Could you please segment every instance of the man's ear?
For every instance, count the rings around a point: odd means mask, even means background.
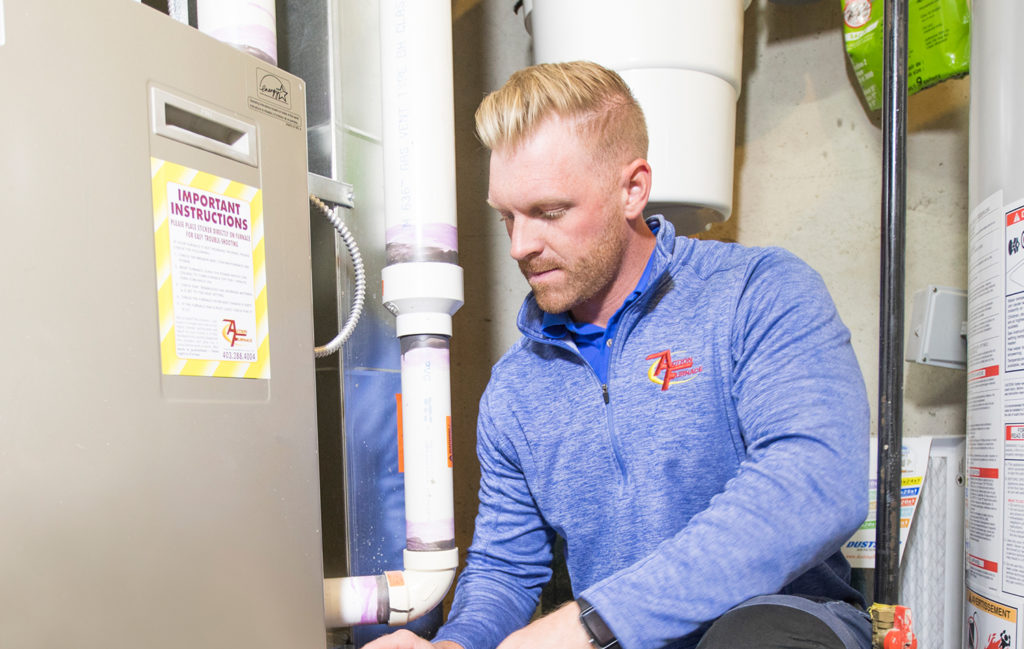
[[[624,211],[627,218],[631,220],[641,218],[649,198],[651,187],[652,172],[649,163],[644,158],[637,158],[623,168]]]

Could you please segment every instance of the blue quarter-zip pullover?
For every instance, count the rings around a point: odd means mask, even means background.
[[[623,310],[612,346],[606,388],[569,339],[547,338],[541,327],[543,315],[530,295],[518,316],[523,337],[496,364],[480,405],[477,449],[481,466],[480,503],[474,536],[449,619],[437,637],[458,642],[468,649],[488,649],[530,620],[542,585],[549,579],[552,540],[556,534],[566,538],[567,564],[575,593],[592,603],[626,649],[694,646],[708,623],[743,601],[760,594],[785,593],[861,603],[859,593],[848,584],[849,568],[838,549],[866,517],[869,413],[863,380],[844,327],[819,275],[787,251],[675,237],[672,226],[659,218],[651,281],[640,297]]]

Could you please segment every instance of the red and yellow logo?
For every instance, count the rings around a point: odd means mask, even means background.
[[[247,338],[247,331],[237,327],[235,320],[230,319],[223,320],[226,324],[222,331],[222,335],[225,340],[230,343],[230,347],[234,347],[236,342],[240,342],[247,343],[251,342],[251,338]]]
[[[661,386],[661,391],[665,391],[672,385],[685,383],[693,379],[698,374],[702,372],[702,366],[695,366],[693,357],[676,352],[677,358],[673,359],[672,352],[667,350],[649,355],[645,359],[654,361],[648,369],[648,377],[650,381]]]

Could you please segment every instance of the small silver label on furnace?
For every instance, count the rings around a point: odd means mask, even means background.
[[[4,12],[3,0],[0,0],[0,46],[4,46],[5,42]]]

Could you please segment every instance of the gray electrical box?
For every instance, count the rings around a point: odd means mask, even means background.
[[[321,648],[325,646],[311,303],[304,88],[301,80],[131,0],[0,0],[0,129],[1,317],[0,327],[0,646],[18,648]]]
[[[905,357],[907,361],[956,369],[966,369],[967,349],[965,326],[967,318],[967,299],[966,290],[930,285],[914,293],[912,317],[909,325]]]

